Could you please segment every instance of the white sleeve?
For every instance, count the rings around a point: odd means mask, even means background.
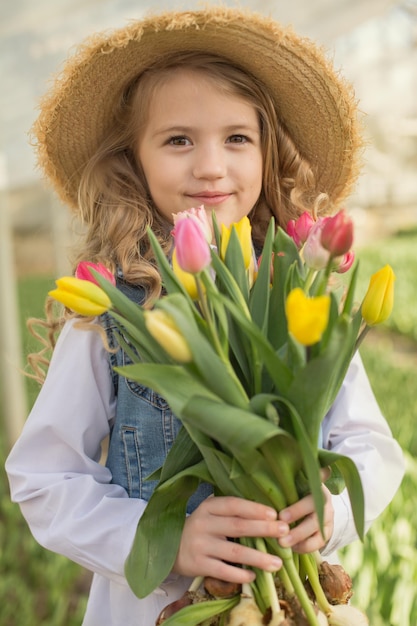
[[[360,357],[356,354],[351,364],[344,382],[334,404],[322,423],[323,447],[351,458],[355,463],[360,475],[365,496],[365,526],[366,532],[372,523],[389,504],[400,485],[403,477],[405,464],[401,447],[393,438],[389,427],[378,406]],[[357,539],[349,497],[346,489],[339,495],[332,496],[335,513],[334,534],[323,551],[324,556]]]
[[[120,582],[124,577],[124,563],[130,550],[138,521],[146,505],[146,501],[130,498],[122,487],[110,483],[111,475],[108,469],[99,463],[101,452],[101,442],[109,433],[111,420],[114,416],[115,402],[108,358],[98,332],[76,329],[72,322],[68,322],[62,331],[53,354],[47,377],[20,437],[12,450],[6,463],[13,501],[18,502],[36,540],[46,548],[64,555],[93,571]]]

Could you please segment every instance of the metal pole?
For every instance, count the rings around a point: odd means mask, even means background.
[[[0,363],[1,407],[8,445],[11,446],[16,440],[23,426],[27,412],[26,392],[23,377],[21,373],[21,360],[22,354],[15,273],[14,258],[12,244],[12,230],[10,218],[10,208],[8,194],[6,163],[5,155],[0,154]]]

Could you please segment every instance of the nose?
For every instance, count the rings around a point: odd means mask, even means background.
[[[201,179],[212,180],[225,177],[227,171],[227,167],[224,153],[220,146],[209,144],[200,147],[194,154],[193,174],[196,179]]]

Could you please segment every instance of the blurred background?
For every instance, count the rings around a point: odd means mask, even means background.
[[[406,480],[389,510],[375,525],[364,544],[354,545],[344,552],[347,568],[355,577],[355,601],[372,616],[372,625],[417,626],[417,520],[413,501],[417,492],[417,434],[413,434],[417,416],[417,292],[417,0],[241,0],[240,5],[273,17],[321,43],[339,70],[352,82],[364,116],[367,142],[364,172],[347,206],[356,223],[356,240],[365,290],[369,275],[389,262],[396,272],[396,302],[391,319],[365,342],[362,353],[376,394],[396,437],[404,447],[408,465]],[[70,215],[44,184],[37,169],[27,134],[37,114],[37,103],[68,54],[85,37],[101,29],[117,27],[150,11],[177,8],[198,8],[201,3],[148,0],[15,0],[0,4],[0,184],[0,437],[2,461],[16,438],[39,388],[19,373],[28,352],[37,348],[25,328],[26,317],[42,315],[44,298],[55,277],[68,271],[67,253],[71,243]],[[90,575],[57,556],[46,554],[32,540],[16,507],[10,503],[6,478],[0,473],[0,626],[80,625]]]

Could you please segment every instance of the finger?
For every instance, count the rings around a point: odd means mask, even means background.
[[[319,526],[317,515],[313,514],[308,516],[300,523],[291,529],[287,535],[279,540],[280,544],[284,547],[300,548],[300,545],[310,541],[314,537],[315,544],[320,543],[320,548],[329,540],[331,533],[331,522],[330,518],[324,520],[323,535]],[[301,551],[308,551],[304,549]]]
[[[206,499],[202,504],[208,513],[218,516],[234,516],[248,519],[273,520],[277,520],[277,512],[273,508],[263,504],[232,496],[226,496],[222,497],[215,497]]]
[[[292,546],[293,552],[304,553],[310,553],[322,549],[326,545],[327,541],[324,540],[320,532],[318,532],[299,543]]]
[[[323,483],[327,481],[330,477],[332,472],[331,467],[325,467],[320,470],[321,480]]]
[[[213,556],[220,561],[230,564],[236,564],[243,565],[274,572],[281,568],[282,562],[280,558],[275,555],[263,552],[256,549],[237,542],[225,541],[227,542],[216,542],[213,551]]]
[[[281,520],[273,521],[267,521],[255,519],[248,519],[240,517],[211,516],[209,522],[209,526],[207,518],[201,519],[197,522],[196,531],[206,535],[208,526],[209,527],[211,536],[235,538],[246,537],[271,537],[278,538],[286,535],[289,531],[289,525]]]
[[[297,502],[284,509],[281,510],[279,514],[279,519],[289,524],[294,523],[313,513],[315,509],[314,505],[314,501],[311,495],[308,495]]]

